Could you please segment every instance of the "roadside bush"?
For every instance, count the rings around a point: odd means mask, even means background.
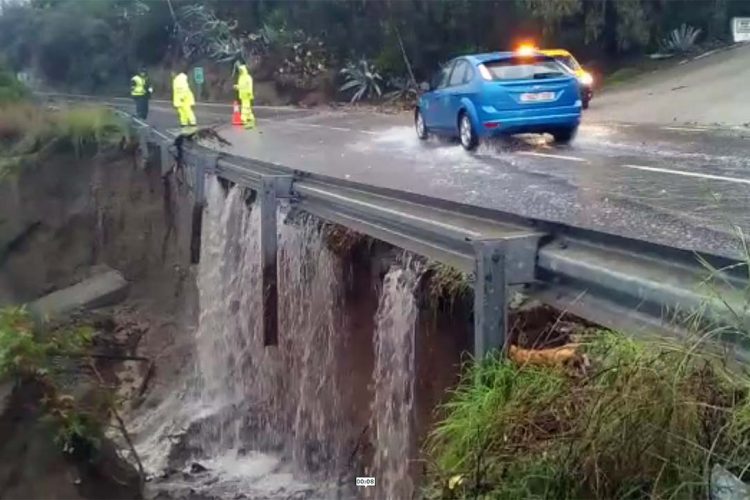
[[[0,66],[0,105],[21,101],[26,99],[29,95],[28,91],[25,87],[15,76],[12,72],[7,70]]]
[[[93,332],[87,328],[63,329],[43,329],[36,325],[29,314],[23,308],[7,307],[0,309],[0,381],[11,380],[16,387],[33,387],[40,395],[40,403],[44,413],[44,418],[53,428],[53,439],[62,451],[84,460],[90,458],[98,448],[103,436],[103,422],[98,414],[91,414],[96,408],[82,408],[73,397],[62,392],[64,374],[66,369],[65,358],[79,358],[91,342]]]
[[[728,372],[720,359],[698,353],[684,345],[635,341],[610,332],[597,332],[585,346],[595,365],[586,375],[577,377],[547,368],[519,367],[506,360],[490,359],[468,368],[459,387],[440,411],[442,418],[427,442],[431,482],[426,496],[433,498],[553,498],[558,499],[707,498],[708,474],[715,463],[723,466],[744,480],[749,479],[750,449],[750,382],[743,376]]]

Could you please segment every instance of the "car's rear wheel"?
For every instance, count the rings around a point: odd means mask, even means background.
[[[477,148],[479,142],[478,137],[475,131],[468,113],[462,112],[459,116],[459,137],[462,147],[468,151],[471,151]]]
[[[421,110],[417,109],[415,113],[415,127],[417,135],[420,140],[426,140],[429,134],[426,125],[423,115],[422,116]]]
[[[551,132],[555,142],[565,144],[571,142],[575,137],[577,133],[578,126],[572,127],[558,128],[552,131]]]

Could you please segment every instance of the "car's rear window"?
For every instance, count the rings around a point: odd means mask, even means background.
[[[557,62],[551,59],[517,58],[502,60],[483,63],[489,71],[494,81],[554,78],[566,75],[565,69]]]
[[[576,71],[580,69],[580,66],[576,60],[576,59],[571,56],[555,56],[554,58],[558,61],[565,65],[572,70]]]

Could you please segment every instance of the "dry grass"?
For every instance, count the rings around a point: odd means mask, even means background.
[[[323,238],[327,247],[335,254],[341,257],[349,257],[357,249],[362,247],[371,245],[373,240],[366,235],[351,230],[343,226],[337,224],[325,223],[322,228]]]
[[[471,281],[469,275],[451,266],[434,261],[427,264],[425,275],[425,290],[427,302],[432,310],[442,309],[451,310],[455,304],[462,302],[472,296],[473,290]]]
[[[26,102],[0,105],[0,175],[7,175],[27,163],[35,161],[46,154],[61,151],[73,151],[78,155],[96,152],[100,147],[120,143],[129,139],[129,132],[126,123],[106,108],[94,106],[75,106],[58,109],[50,109]]]

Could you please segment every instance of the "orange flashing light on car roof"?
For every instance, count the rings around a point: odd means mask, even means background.
[[[529,56],[533,55],[538,52],[538,48],[531,44],[522,44],[516,49],[516,53],[521,56]]]

